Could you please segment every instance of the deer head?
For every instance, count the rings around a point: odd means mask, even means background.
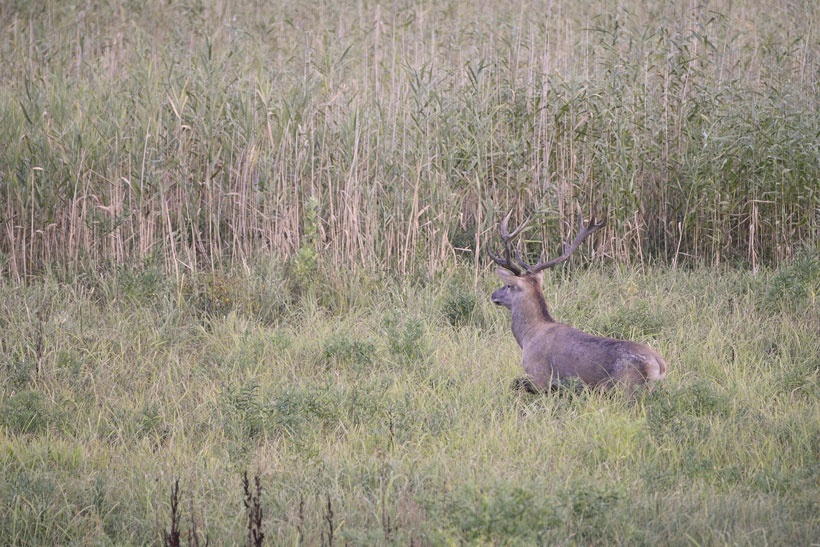
[[[491,301],[497,305],[505,306],[513,311],[515,321],[520,317],[544,318],[551,321],[542,293],[542,272],[546,269],[566,261],[586,237],[599,230],[605,225],[605,221],[597,222],[593,217],[587,224],[579,213],[579,229],[575,238],[565,243],[563,252],[559,257],[549,260],[542,259],[532,266],[523,261],[517,248],[515,249],[516,261],[512,261],[514,239],[523,232],[531,217],[526,218],[512,233],[508,228],[511,212],[500,222],[500,233],[504,248],[503,257],[495,254],[488,249],[488,255],[501,267],[496,270],[504,283],[503,287],[492,294]]]

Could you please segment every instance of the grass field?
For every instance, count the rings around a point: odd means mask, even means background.
[[[557,317],[591,332],[649,342],[669,360],[671,373],[663,388],[635,401],[598,393],[533,396],[511,391],[512,379],[521,374],[520,351],[510,333],[508,314],[488,301],[497,280],[483,275],[475,286],[467,268],[426,282],[390,281],[362,273],[321,277],[313,287],[293,287],[269,261],[238,272],[184,278],[178,285],[158,271],[121,270],[69,280],[52,275],[24,286],[6,283],[0,288],[3,373],[0,419],[0,541],[5,544],[114,544],[159,542],[170,521],[170,495],[175,478],[180,481],[183,540],[194,514],[200,536],[218,545],[244,541],[247,526],[240,478],[243,471],[260,475],[263,530],[272,544],[317,544],[328,539],[328,499],[336,544],[548,543],[651,544],[811,544],[820,540],[820,334],[820,260],[815,256],[776,271],[755,274],[739,271],[601,268],[556,273],[545,280],[545,292]]]
[[[0,545],[174,544],[225,545],[247,542],[251,508],[268,545],[820,544],[820,5],[813,1],[507,0],[265,2],[254,0],[5,0],[0,9]],[[489,295],[499,284],[483,251],[507,210],[534,216],[522,250],[529,259],[564,240],[578,204],[608,221],[568,264],[547,274],[544,291],[554,317],[589,332],[650,343],[671,365],[663,387],[630,400],[623,393],[565,392],[536,397],[510,389],[522,370],[507,311],[490,305]]]

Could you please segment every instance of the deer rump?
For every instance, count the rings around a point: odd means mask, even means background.
[[[620,383],[626,386],[635,387],[661,379],[666,375],[666,363],[657,353],[644,344],[592,335],[559,322],[541,326],[540,335],[536,335],[521,345],[523,352],[522,359],[525,372],[538,389],[543,390],[557,386],[575,378],[586,386],[608,388]]]

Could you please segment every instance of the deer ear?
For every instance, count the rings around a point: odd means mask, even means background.
[[[510,285],[516,284],[517,277],[511,272],[505,269],[501,268],[497,268],[496,272],[505,284]]]

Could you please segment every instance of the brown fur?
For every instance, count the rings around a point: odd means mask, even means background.
[[[553,320],[548,311],[543,294],[541,273],[527,273],[517,276],[503,269],[498,269],[497,273],[506,284],[492,295],[493,303],[510,308],[512,317],[512,331],[523,352],[523,365],[530,381],[539,389],[545,390],[571,378],[576,378],[586,386],[605,388],[622,385],[631,391],[644,384],[650,385],[666,376],[667,364],[660,355],[644,344],[596,336],[581,331]]]

